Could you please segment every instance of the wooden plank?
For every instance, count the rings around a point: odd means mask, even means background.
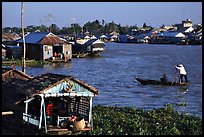
[[[8,111],[6,112],[2,112],[2,115],[10,115],[14,113],[12,111]]]
[[[49,128],[47,131],[48,134],[51,135],[68,135],[69,133],[69,135],[73,132],[71,130],[67,129],[62,129],[54,127],[55,128]]]
[[[55,128],[49,128],[48,131],[68,131],[68,129]]]

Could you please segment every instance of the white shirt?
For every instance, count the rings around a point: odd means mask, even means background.
[[[182,66],[175,66],[179,71],[180,74],[186,75],[187,73],[184,67]]]

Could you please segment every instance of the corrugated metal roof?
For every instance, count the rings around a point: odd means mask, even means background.
[[[33,32],[35,33],[31,33],[26,36],[25,37],[25,43],[38,44],[40,44],[45,45],[45,44],[49,45],[58,44],[62,44],[67,42],[66,40],[61,38],[57,36],[52,33],[44,32]],[[16,42],[22,43],[24,41],[21,39]]]
[[[49,35],[45,37],[40,41],[40,44],[44,45],[45,44],[51,45],[56,44],[62,44],[66,42],[62,40],[58,37],[56,36],[49,36]]]
[[[45,36],[49,34],[48,32],[31,32],[33,33],[29,33],[29,34],[25,36],[25,43],[39,44],[39,43]],[[23,43],[23,39],[21,37],[21,39],[16,42]]]
[[[2,41],[14,41],[21,38],[18,34],[14,33],[3,33],[2,36]]]

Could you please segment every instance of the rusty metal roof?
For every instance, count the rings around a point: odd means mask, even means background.
[[[2,36],[2,41],[14,41],[21,38],[18,34],[14,33],[3,33]]]
[[[44,37],[39,43],[43,45],[47,44],[48,45],[61,44],[65,43],[65,41],[61,40],[59,37],[55,36],[51,36],[47,35],[49,36]]]

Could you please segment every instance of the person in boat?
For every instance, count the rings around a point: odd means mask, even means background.
[[[180,81],[178,82],[183,83],[183,76],[185,79],[186,84],[188,82],[186,69],[185,68],[183,65],[184,64],[178,64],[180,65],[175,65],[175,67],[178,71],[179,73],[179,77]]]
[[[163,74],[163,77],[161,78],[160,79],[162,83],[164,83],[168,82],[168,80],[166,74]]]

